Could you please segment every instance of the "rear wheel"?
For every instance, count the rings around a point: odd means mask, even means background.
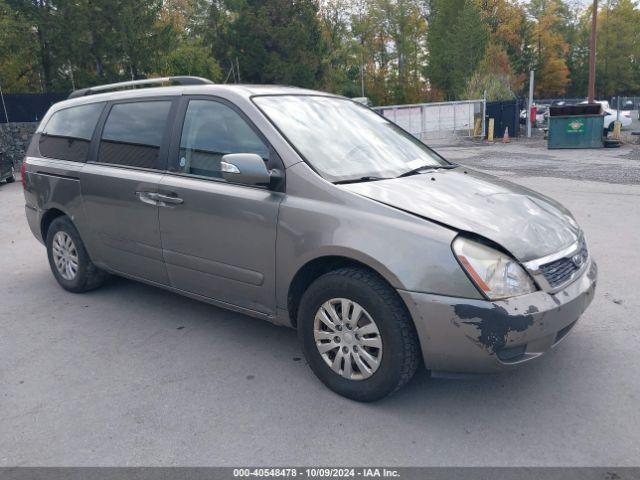
[[[10,176],[6,178],[6,183],[11,183],[15,182],[15,172],[13,166],[11,169],[11,174]]]
[[[416,333],[411,319],[398,295],[384,280],[374,273],[361,268],[344,268],[325,274],[314,281],[303,295],[298,313],[298,329],[303,351],[312,370],[326,386],[343,396],[359,401],[374,401],[394,393],[412,378],[420,363],[420,352]]]
[[[53,275],[63,288],[74,293],[80,293],[100,287],[108,275],[93,264],[75,227],[68,217],[62,216],[53,220],[47,232],[46,243],[49,262]]]

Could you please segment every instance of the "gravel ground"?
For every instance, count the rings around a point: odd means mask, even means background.
[[[495,174],[517,177],[546,177],[603,182],[613,184],[640,185],[640,147],[636,145],[625,145],[620,148],[606,148],[595,150],[546,150],[546,141],[539,139],[531,140],[514,140],[508,144],[465,141],[454,146],[444,146],[435,148],[448,159]]]
[[[583,227],[600,268],[599,286],[594,302],[571,333],[556,350],[533,363],[507,374],[461,378],[431,378],[422,370],[406,388],[382,402],[362,405],[334,395],[319,383],[301,358],[295,332],[124,279],[115,279],[100,290],[78,296],[59,289],[48,268],[44,248],[32,237],[24,218],[21,185],[0,185],[0,245],[4,256],[0,280],[0,466],[266,465],[525,466],[637,466],[640,462],[640,358],[638,321],[640,276],[639,160],[637,150],[547,151],[539,143],[515,142],[508,145],[465,144],[441,148],[442,153],[453,160],[502,176],[556,198],[572,210]]]

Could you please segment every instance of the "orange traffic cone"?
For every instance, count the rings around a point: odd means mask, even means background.
[[[509,132],[509,128],[507,126],[505,129],[504,137],[503,135],[503,140],[502,140],[505,144],[510,142]]]

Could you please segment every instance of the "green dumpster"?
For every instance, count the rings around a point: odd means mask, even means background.
[[[601,113],[601,104],[581,104],[571,106],[551,107],[549,113],[548,138],[548,149],[556,149],[603,148],[604,117]]]

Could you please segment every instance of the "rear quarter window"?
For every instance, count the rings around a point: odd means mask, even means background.
[[[105,104],[104,102],[66,108],[53,113],[40,135],[39,144],[40,154],[44,157],[77,162],[86,162],[88,155],[92,136]]]

